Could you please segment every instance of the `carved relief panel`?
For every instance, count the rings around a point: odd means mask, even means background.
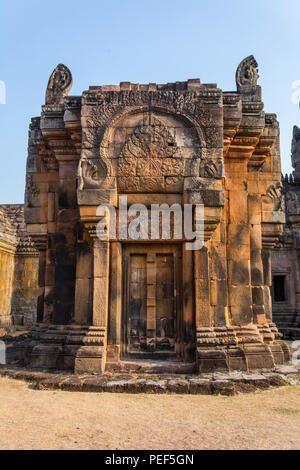
[[[92,189],[110,189],[117,188],[119,192],[159,192],[182,193],[185,177],[219,178],[223,176],[221,115],[218,106],[204,103],[196,92],[181,93],[164,91],[153,93],[134,92],[126,93],[105,92],[97,94],[95,106],[90,103],[92,96],[87,93],[84,101],[87,105],[83,114],[83,146],[79,172],[79,190]],[[213,97],[219,100],[218,90]]]
[[[118,187],[120,192],[130,192],[134,191],[141,192],[159,192],[164,191],[166,185],[182,182],[185,170],[185,162],[179,147],[177,145],[176,140],[167,127],[158,119],[149,115],[142,123],[133,128],[132,132],[127,138],[122,148],[118,161],[117,171]]]

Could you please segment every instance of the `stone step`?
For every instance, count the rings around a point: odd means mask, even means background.
[[[133,372],[153,374],[192,374],[196,372],[197,365],[194,363],[179,362],[174,360],[154,361],[149,360],[135,361],[128,360],[126,361],[121,361],[117,363],[106,363],[106,372]]]

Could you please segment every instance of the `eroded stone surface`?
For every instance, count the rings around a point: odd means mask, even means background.
[[[248,371],[264,368],[271,370],[289,359],[289,352],[272,320],[270,286],[270,252],[276,244],[285,220],[281,202],[279,128],[275,114],[265,114],[256,61],[251,55],[242,61],[236,72],[237,92],[224,92],[214,84],[203,84],[197,79],[165,84],[136,84],[121,82],[119,86],[92,86],[80,96],[67,96],[73,79],[70,71],[61,63],[51,75],[41,116],[33,119],[30,126],[27,167],[25,215],[28,230],[39,252],[39,282],[38,323],[30,334],[30,343],[26,349],[24,363],[37,368],[44,367],[86,373],[147,372],[146,361],[154,362],[148,368],[153,373],[173,373]],[[142,204],[149,209],[153,204],[184,205],[204,204],[203,249],[194,251],[186,250],[185,239],[178,240],[174,233],[180,224],[172,219],[169,239],[160,232],[155,240],[129,242],[127,230],[112,232],[103,240],[96,236],[103,216],[98,210],[99,204],[110,205],[106,225],[120,216],[122,205]],[[148,378],[143,388],[165,391],[169,387],[177,390],[190,388],[185,382],[153,383]],[[221,375],[215,378],[215,389],[231,394],[233,384]],[[106,385],[121,390],[129,385],[122,382]],[[141,232],[147,232],[151,224],[148,219]],[[137,222],[131,213],[130,222]],[[193,390],[202,387],[193,383]]]
[[[286,339],[293,340],[300,340],[300,307],[299,309],[300,291],[299,287],[300,271],[299,255],[300,247],[300,129],[294,125],[292,144],[292,149],[291,159],[294,170],[292,174],[283,176],[282,179],[282,188],[284,196],[284,203],[282,208],[286,214],[286,222],[283,233],[276,245],[275,249],[272,253],[272,267],[273,287],[272,291],[273,309],[273,316],[280,330]],[[271,196],[276,199],[276,187],[272,188]]]
[[[35,248],[29,235],[26,231],[24,220],[24,205],[13,204],[11,205],[0,205],[0,326],[10,326],[14,325],[23,326],[30,326],[36,321],[36,314],[38,291],[38,252]]]
[[[110,373],[99,375],[77,375],[65,373],[49,373],[0,367],[0,376],[5,376],[34,383],[38,390],[60,390],[73,392],[116,393],[128,393],[132,394],[145,393],[162,393],[202,395],[215,395],[232,396],[238,393],[251,393],[269,388],[290,385],[300,385],[300,367],[295,374],[289,374],[288,370],[283,370],[279,373],[274,371],[261,374],[256,373],[248,374],[240,372],[236,374],[229,373],[222,375],[222,379],[216,378],[215,374],[207,374],[203,377],[195,375],[174,376],[170,375],[163,378],[158,375],[139,374],[123,375],[116,376]]]

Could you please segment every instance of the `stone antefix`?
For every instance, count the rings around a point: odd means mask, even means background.
[[[281,205],[279,129],[275,114],[264,114],[256,60],[251,56],[241,62],[236,72],[237,92],[223,92],[214,84],[203,84],[197,79],[160,85],[123,82],[118,86],[92,86],[80,96],[68,96],[72,80],[70,71],[63,65],[57,66],[50,78],[41,117],[32,119],[30,127],[25,216],[28,230],[39,251],[39,278],[38,323],[32,330],[30,347],[27,355],[30,365],[86,372],[119,371],[131,363],[139,368],[148,361],[156,359],[165,365],[176,364],[178,370],[207,371],[211,370],[271,368],[289,359],[289,352],[272,320],[270,252],[278,241],[285,220]],[[204,205],[204,247],[199,250],[186,250],[186,239],[132,240],[124,230],[107,239],[99,238],[97,228],[104,214],[97,208],[102,203],[115,209],[118,221],[120,197],[129,206],[142,203],[148,208],[155,204]],[[107,214],[106,223],[111,224]]]
[[[300,339],[300,130],[296,125],[293,130],[292,151],[292,163],[294,170],[292,174],[283,176],[283,191],[285,204],[286,218],[286,223],[284,226],[284,230],[272,254],[272,264],[273,286],[272,290],[273,300],[273,314],[280,330],[287,339]]]

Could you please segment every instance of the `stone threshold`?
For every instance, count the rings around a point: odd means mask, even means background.
[[[186,375],[191,375],[196,373],[197,367],[196,362],[192,363],[183,362],[172,360],[159,360],[147,359],[141,360],[128,359],[113,363],[107,362],[105,368],[106,372],[115,373],[113,374],[124,373],[134,373],[157,374],[155,375],[166,374],[171,375],[175,374]]]
[[[164,394],[218,395],[231,396],[241,393],[251,393],[269,388],[290,385],[300,385],[300,368],[289,365],[277,366],[273,371],[262,371],[250,373],[240,372],[219,372],[197,375],[170,375],[124,374],[114,375],[106,373],[102,375],[83,374],[79,375],[65,372],[45,372],[14,367],[0,366],[0,376],[4,376],[14,379],[27,381],[33,384],[36,390],[55,390],[81,392],[112,393],[123,393],[136,394],[141,393]]]

